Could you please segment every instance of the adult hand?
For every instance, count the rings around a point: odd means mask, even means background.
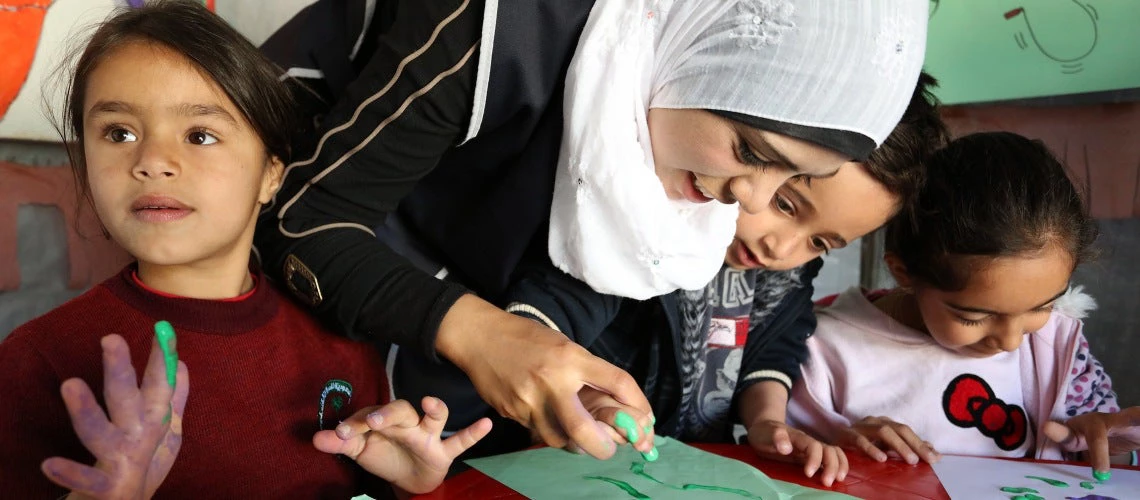
[[[531,320],[510,314],[472,295],[465,295],[454,304],[442,321],[436,341],[437,350],[466,373],[483,399],[501,414],[535,430],[549,446],[563,448],[572,443],[590,455],[602,459],[609,458],[616,450],[614,442],[582,404],[578,395],[582,387],[590,387],[609,394],[618,402],[645,415],[651,414],[650,405],[633,378],[622,370],[594,356],[562,335]]]
[[[823,485],[829,487],[836,481],[842,482],[849,470],[849,464],[844,452],[840,447],[824,444],[802,431],[790,427],[783,422],[772,420],[759,420],[750,425],[747,436],[749,444],[762,457],[775,460],[803,464],[805,475],[810,478],[820,471],[819,479]]]
[[[1131,452],[1140,448],[1140,407],[1131,407],[1116,413],[1088,413],[1071,418],[1064,423],[1054,422],[1047,422],[1043,430],[1048,438],[1060,444],[1068,452],[1088,451],[1089,459],[1094,471],[1105,472],[1110,471],[1110,456]]]
[[[859,449],[872,458],[880,462],[887,461],[888,455],[883,449],[895,452],[909,464],[917,464],[920,458],[933,465],[941,458],[931,444],[921,439],[907,426],[885,417],[866,417],[841,433],[838,440],[840,446]]]
[[[438,398],[426,397],[422,399],[423,419],[406,400],[397,400],[383,406],[374,406],[362,409],[341,423],[336,430],[318,431],[313,438],[313,444],[318,450],[332,454],[344,454],[355,461],[366,470],[411,493],[426,493],[438,487],[443,481],[454,459],[484,437],[491,429],[491,419],[484,418],[444,440],[440,439],[448,414],[447,406]]]
[[[607,393],[590,387],[584,387],[579,392],[579,398],[585,408],[611,439],[617,443],[630,443],[649,461],[655,461],[658,456],[654,441],[654,417],[622,404]],[[572,443],[570,451],[578,451]]]
[[[182,418],[189,390],[188,370],[184,363],[178,362],[175,388],[171,388],[167,380],[165,359],[157,341],[153,342],[141,388],[138,384],[127,344],[120,335],[108,335],[101,340],[104,370],[104,396],[107,406],[106,415],[97,402],[88,384],[80,379],[67,379],[61,386],[61,393],[76,433],[83,444],[97,459],[95,466],[87,466],[66,458],[52,457],[43,462],[41,469],[51,481],[72,491],[71,498],[130,499],[146,499],[151,497],[166,478],[178,454],[182,439]],[[176,340],[171,339],[170,348],[175,349]]]

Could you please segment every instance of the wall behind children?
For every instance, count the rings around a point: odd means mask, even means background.
[[[143,4],[141,0],[0,0],[0,340],[14,327],[58,305],[119,270],[130,258],[105,236],[89,207],[78,207],[66,155],[58,142],[58,136],[44,111],[44,95],[59,95],[52,73],[77,40],[75,34],[109,15],[116,8],[132,8]],[[258,44],[312,0],[204,0],[207,5]],[[50,105],[57,110],[58,98]]]

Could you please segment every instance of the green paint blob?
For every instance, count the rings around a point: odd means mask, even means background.
[[[1039,496],[1031,493],[1027,493],[1024,495],[1019,495],[1011,498],[1011,500],[1045,500],[1044,497]]]
[[[172,325],[165,320],[156,322],[154,326],[155,335],[164,358],[165,362],[167,379],[170,386],[174,389],[176,382],[176,378],[178,358],[176,352],[171,349],[170,342],[175,339],[175,333]]]
[[[1068,484],[1062,481],[1043,477],[1037,476],[1025,476],[1026,478],[1040,480],[1052,486],[1064,488],[1069,486]]]
[[[642,457],[649,462],[654,462],[659,458],[659,454],[658,450],[655,445],[649,452],[642,453]]]
[[[999,490],[1006,493],[1040,493],[1036,490],[1031,488],[1019,487],[1003,487]]]
[[[1094,489],[1094,485],[1092,482],[1084,481],[1080,483],[1080,487],[1091,490]]]
[[[1093,470],[1093,477],[1099,482],[1104,482],[1110,480],[1112,475],[1111,471],[1097,471]]]
[[[639,439],[637,422],[628,414],[622,411],[616,413],[615,421],[615,425],[625,431],[627,439],[630,443],[637,443],[638,439]]]
[[[639,491],[627,483],[622,481],[602,476],[585,476],[585,479],[590,479],[603,481],[614,485],[622,489],[630,496],[637,499],[650,499],[651,497]]]

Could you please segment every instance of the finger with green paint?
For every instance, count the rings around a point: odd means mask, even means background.
[[[655,419],[653,415],[640,412],[619,402],[608,394],[585,386],[579,393],[580,402],[590,414],[607,429],[607,433],[618,443],[628,442],[641,453],[647,461],[657,460],[658,454],[654,441],[654,429]]]
[[[1044,434],[1051,440],[1058,443],[1065,452],[1085,452],[1087,459],[1092,466],[1092,476],[1098,483],[1111,479],[1111,464],[1114,459],[1126,459],[1130,453],[1140,447],[1140,407],[1130,407],[1114,413],[1091,412],[1073,417],[1064,422],[1047,422],[1044,427]]]

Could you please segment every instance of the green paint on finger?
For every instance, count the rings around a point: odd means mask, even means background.
[[[1112,473],[1111,471],[1099,471],[1093,470],[1093,477],[1099,482],[1103,482],[1107,481],[1111,479]]]
[[[1040,480],[1052,486],[1056,487],[1060,487],[1064,488],[1069,486],[1068,483],[1059,480],[1037,476],[1025,476],[1026,478]]]
[[[643,452],[642,457],[646,460],[650,462],[654,462],[659,458],[659,454],[658,450],[655,445],[649,452]]]
[[[174,388],[176,384],[176,378],[178,358],[177,352],[172,349],[170,344],[175,338],[175,333],[172,325],[168,322],[163,320],[155,323],[154,328],[156,338],[163,355],[166,367],[166,374],[169,385]]]
[[[628,414],[622,411],[616,413],[615,421],[615,425],[625,432],[627,440],[631,443],[637,443],[638,439],[639,439],[637,422]]]
[[[999,489],[1006,493],[1040,493],[1036,490],[1031,488],[1019,487],[1003,487]]]

